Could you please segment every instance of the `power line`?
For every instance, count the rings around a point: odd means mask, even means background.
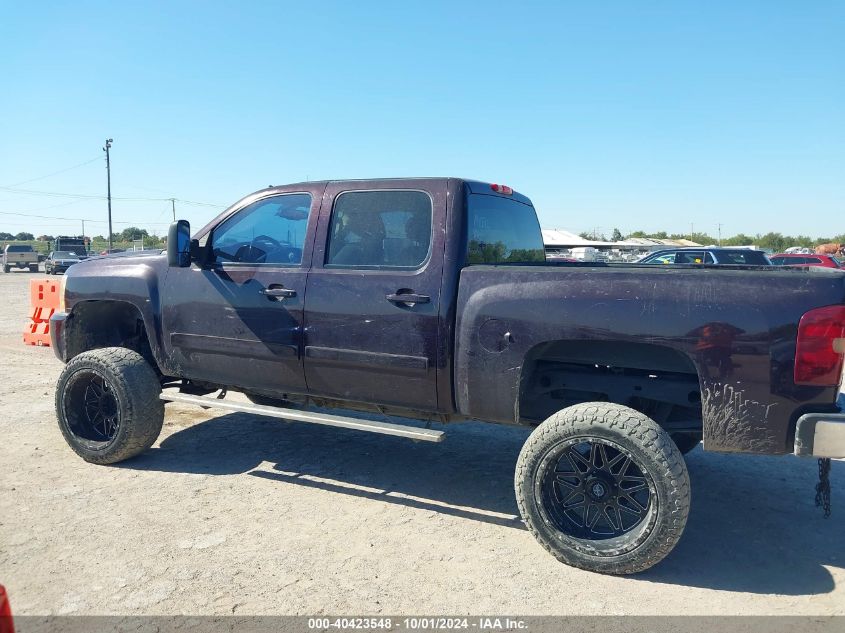
[[[28,214],[12,212],[0,212],[0,215],[9,215],[32,218],[41,219],[58,220],[75,222],[86,221],[84,222],[104,224],[108,222],[104,220],[97,220],[86,218],[74,218]],[[169,225],[169,222],[150,222],[145,220],[141,221],[119,221],[114,223],[119,224],[123,224],[136,225],[140,224],[151,225]]]
[[[41,176],[34,178],[9,185],[4,186],[4,188],[9,187],[16,187],[20,185],[40,180],[84,166],[99,160],[102,157],[98,156],[79,164],[69,167]]]
[[[5,186],[0,186],[0,190],[8,191],[28,195],[33,195],[51,197],[57,197],[74,198],[82,200],[107,200],[107,196],[92,194],[80,194],[60,192],[52,192],[22,189]],[[198,201],[176,198],[128,197],[120,197],[112,196],[112,200],[131,202],[169,202],[172,200],[185,204],[199,206],[219,208],[224,208],[228,205],[223,205]]]

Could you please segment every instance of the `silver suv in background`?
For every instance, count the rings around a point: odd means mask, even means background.
[[[682,248],[666,249],[654,252],[641,259],[638,263],[653,264],[685,264],[738,265],[768,266],[772,265],[764,252],[756,249],[744,248],[684,247]]]

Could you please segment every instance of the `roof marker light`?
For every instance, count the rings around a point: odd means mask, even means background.
[[[505,195],[513,195],[513,189],[509,186],[497,184],[491,184],[491,188],[494,192],[499,193]]]

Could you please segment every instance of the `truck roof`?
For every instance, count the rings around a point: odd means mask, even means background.
[[[306,181],[295,183],[268,186],[265,190],[294,187],[298,185],[322,185],[352,183],[356,184],[364,182],[417,182],[430,184],[435,183],[445,183],[449,181],[456,181],[467,185],[472,193],[488,195],[497,195],[514,199],[525,204],[531,204],[530,199],[509,186],[504,187],[511,193],[493,190],[493,186],[501,187],[504,185],[483,181],[457,177],[393,177],[387,178],[338,179],[313,181]]]

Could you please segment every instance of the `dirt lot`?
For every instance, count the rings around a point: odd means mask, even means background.
[[[637,577],[603,577],[563,566],[547,555],[515,518],[512,478],[515,460],[526,434],[523,430],[480,424],[452,425],[445,442],[437,445],[237,414],[217,414],[169,404],[162,438],[147,454],[113,468],[85,464],[66,446],[56,426],[52,391],[61,367],[50,349],[23,346],[20,336],[27,312],[29,273],[0,274],[0,581],[7,586],[17,614],[319,614],[324,613],[445,614],[845,614],[845,462],[833,463],[833,517],[826,521],[812,503],[817,464],[811,460],[715,455],[696,449],[688,459],[693,488],[693,507],[686,533],[676,550],[661,565]]]

